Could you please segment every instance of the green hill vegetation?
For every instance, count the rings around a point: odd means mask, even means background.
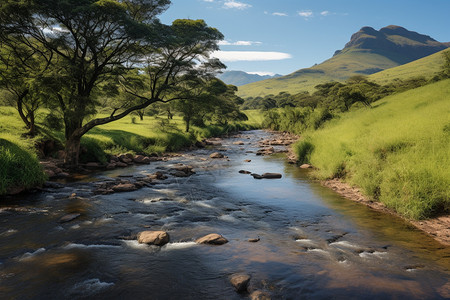
[[[436,71],[440,69],[444,61],[443,53],[449,50],[445,49],[441,51],[428,56],[406,64],[372,74],[367,77],[371,80],[379,84],[386,84],[393,81],[398,79],[402,80],[406,80],[412,77],[424,77],[428,79],[436,75]]]
[[[319,179],[340,178],[354,185],[361,187],[363,192],[374,200],[379,201],[407,218],[421,219],[450,212],[450,167],[450,151],[450,79],[442,81],[389,96],[373,103],[371,109],[365,108],[353,110],[334,119],[315,131],[309,131],[295,147],[300,160],[310,162],[317,168],[313,174]]]
[[[435,41],[431,37],[410,31],[398,26],[388,26],[378,31],[370,27],[364,27],[359,31],[352,35],[351,39],[342,50],[336,52],[334,56],[320,64],[310,68],[302,69],[285,76],[273,79],[269,79],[249,84],[239,87],[238,95],[243,98],[250,97],[262,97],[271,94],[276,95],[283,91],[293,94],[305,91],[313,92],[316,85],[331,81],[344,81],[353,75],[369,75],[407,63],[446,49],[449,45]]]

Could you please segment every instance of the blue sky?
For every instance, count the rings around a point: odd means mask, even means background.
[[[168,24],[177,18],[204,19],[208,25],[218,29],[225,35],[225,40],[221,42],[221,51],[215,54],[228,66],[227,70],[239,70],[261,74],[270,73],[288,74],[302,68],[310,67],[331,57],[336,50],[342,49],[349,40],[351,35],[364,26],[371,26],[378,30],[389,25],[398,25],[419,33],[428,35],[441,42],[450,42],[450,0],[304,0],[172,0],[172,5],[161,17],[162,22]]]

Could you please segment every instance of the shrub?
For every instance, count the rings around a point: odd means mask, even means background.
[[[80,162],[84,163],[89,162],[95,162],[106,163],[107,161],[108,156],[104,151],[103,149],[106,148],[100,145],[99,141],[92,138],[84,137],[83,137],[81,141],[80,153],[79,158]]]
[[[309,141],[305,140],[302,140],[294,145],[294,150],[297,156],[299,163],[309,163],[310,161],[310,157],[314,149],[314,145]]]

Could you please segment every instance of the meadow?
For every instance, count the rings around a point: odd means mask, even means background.
[[[295,150],[299,156],[300,161],[308,161],[317,168],[312,175],[322,180],[334,178],[339,178],[361,188],[364,193],[372,199],[380,201],[403,216],[413,219],[423,219],[450,211],[450,137],[450,80],[444,80],[436,83],[390,96],[373,103],[373,109],[363,108],[352,111],[332,120],[319,130],[306,133],[301,141],[295,145]]]

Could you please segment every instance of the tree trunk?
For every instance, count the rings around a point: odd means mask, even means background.
[[[192,118],[188,117],[185,116],[184,118],[185,122],[185,127],[186,125],[185,130],[187,132],[189,132],[190,128],[190,119]]]
[[[68,113],[64,116],[65,120],[65,137],[66,141],[65,150],[66,154],[65,161],[65,165],[69,168],[73,169],[78,168],[81,137],[82,137],[84,133],[82,127],[82,114],[70,114]]]
[[[69,168],[73,169],[78,167],[81,137],[77,136],[73,136],[66,140],[65,153],[66,151],[65,164],[68,168]]]
[[[30,117],[29,115],[30,121],[29,133],[28,134],[33,137],[35,136],[37,132],[35,124],[35,119],[34,112],[30,112]]]
[[[17,100],[17,109],[19,114],[21,118],[25,124],[27,128],[27,129],[31,129],[31,125],[24,112],[23,104],[23,100],[28,93],[28,90],[27,90],[22,93],[23,94],[18,95]]]

